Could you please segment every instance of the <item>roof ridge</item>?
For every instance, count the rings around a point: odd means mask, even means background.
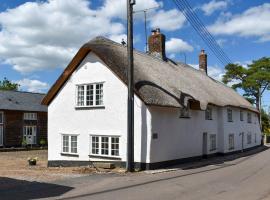
[[[15,90],[4,90],[0,89],[0,92],[12,92],[16,93],[14,92],[20,93],[33,94],[46,95],[46,93],[32,92],[25,91]]]

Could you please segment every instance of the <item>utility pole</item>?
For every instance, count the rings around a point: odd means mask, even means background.
[[[136,3],[135,0],[127,0],[127,28],[128,26],[127,33],[127,47],[128,79],[128,103],[127,114],[128,118],[127,131],[127,154],[126,165],[126,169],[129,173],[134,171],[134,79],[133,75],[134,69],[133,48],[133,7]]]

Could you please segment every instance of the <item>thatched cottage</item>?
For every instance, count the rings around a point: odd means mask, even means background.
[[[143,168],[155,168],[219,153],[225,154],[251,148],[260,145],[261,134],[257,110],[247,101],[235,91],[207,75],[207,55],[202,51],[200,55],[200,70],[196,70],[188,65],[176,62],[166,58],[165,45],[165,37],[158,29],[149,37],[149,53],[134,51],[135,107],[135,142],[134,149],[136,166]],[[127,47],[102,37],[98,37],[83,45],[43,100],[43,104],[48,105],[48,157],[50,166],[88,165],[91,161],[113,162],[120,165],[124,165],[126,160],[127,134]]]

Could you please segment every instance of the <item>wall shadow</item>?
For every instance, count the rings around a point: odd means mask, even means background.
[[[143,104],[141,108],[141,160],[140,162],[142,163],[146,163],[147,157],[147,150],[148,146],[147,137],[148,133],[147,126],[147,113],[146,106]],[[140,166],[140,169],[144,169],[145,168],[144,166]]]
[[[25,200],[34,199],[45,198],[56,197],[61,195],[73,189],[73,187],[64,186],[50,183],[34,182],[27,181],[23,180],[19,180],[5,177],[0,177],[0,199],[3,200]]]

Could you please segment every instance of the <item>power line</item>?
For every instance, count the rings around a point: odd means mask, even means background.
[[[215,43],[213,42],[213,38],[212,40],[210,36],[209,38],[208,32],[210,34],[204,26],[195,15],[191,9],[191,8],[186,5],[180,3],[181,8],[182,6],[182,11],[183,13],[186,17],[197,32],[207,45],[213,52],[221,62],[225,65],[231,62],[224,56],[223,51],[220,51],[220,48],[218,48],[219,46]]]
[[[232,62],[226,54],[218,44],[214,38],[209,32],[202,22],[198,17],[194,11],[192,9],[188,2],[185,0],[179,1],[181,0],[173,0],[175,4],[178,8],[183,14],[187,19],[195,30],[203,40],[206,44],[216,56],[220,62],[224,65],[226,65]]]

